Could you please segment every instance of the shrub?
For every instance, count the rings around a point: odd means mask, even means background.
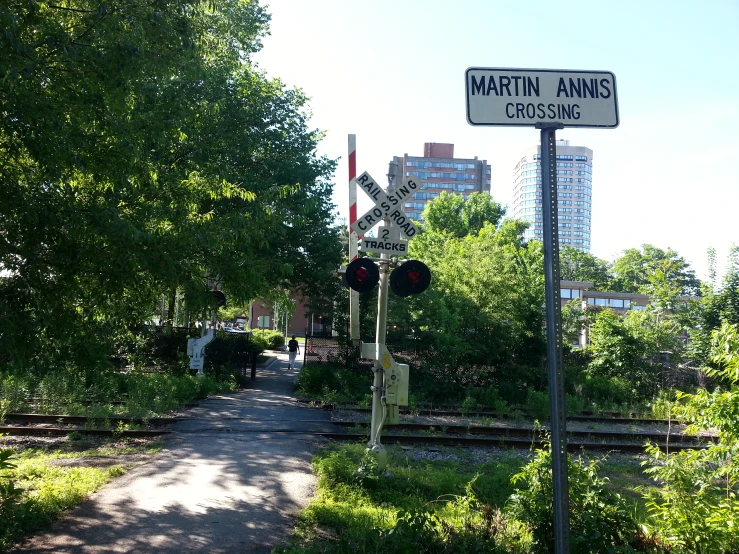
[[[606,488],[607,478],[598,477],[599,460],[585,460],[568,456],[569,497],[571,545],[573,554],[620,552],[636,552],[628,545],[637,539],[638,533],[636,523],[625,502],[621,497]],[[530,527],[532,537],[531,552],[546,554],[553,552],[554,540],[552,470],[551,448],[547,447],[536,451],[534,459],[523,468],[521,472],[511,478],[512,484],[524,484],[509,499],[506,513]]]
[[[336,391],[339,386],[339,381],[334,367],[323,364],[311,364],[301,368],[297,383],[299,391],[308,395],[321,395],[325,389]]]
[[[15,468],[15,464],[10,459],[14,453],[11,449],[0,449],[0,549],[8,536],[12,535],[18,524],[17,520],[22,510],[21,498],[23,493],[22,489],[16,487],[14,481],[6,476],[6,472]]]
[[[582,385],[582,394],[589,402],[594,403],[602,407],[615,407],[633,403],[634,399],[632,388],[629,383],[622,379],[617,377],[607,377],[596,375],[587,375]]]
[[[549,416],[549,397],[548,392],[530,391],[528,393],[526,403],[526,408],[532,416],[538,419],[547,419]]]
[[[261,353],[270,348],[268,340],[263,336],[255,332],[252,334],[251,341],[251,349],[259,353]]]
[[[647,471],[662,486],[648,489],[644,494],[651,515],[650,527],[665,545],[680,552],[700,554],[725,554],[739,552],[739,466],[737,453],[739,442],[739,431],[736,423],[739,416],[739,326],[724,323],[721,328],[712,333],[711,361],[715,366],[705,369],[708,376],[723,380],[728,390],[715,389],[712,393],[703,389],[694,394],[677,393],[677,399],[685,403],[676,410],[680,418],[690,423],[689,432],[718,430],[718,441],[704,450],[683,451],[676,454],[665,455],[654,445],[646,450],[653,458]]]
[[[274,330],[263,330],[257,329],[252,331],[252,338],[258,337],[265,340],[268,348],[273,350],[281,348],[285,345],[285,336],[281,332]]]

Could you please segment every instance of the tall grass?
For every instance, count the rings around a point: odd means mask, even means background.
[[[110,372],[83,372],[69,369],[53,371],[41,376],[32,373],[0,374],[0,421],[7,412],[22,412],[81,415],[103,419],[116,416],[148,417],[178,409],[200,398],[233,389],[236,383],[228,381],[218,381],[210,377],[199,378],[191,375],[175,375],[151,373],[137,373],[121,374]]]

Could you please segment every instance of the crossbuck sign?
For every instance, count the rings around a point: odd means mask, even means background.
[[[409,217],[405,214],[401,208],[403,201],[411,197],[416,192],[421,190],[423,183],[413,178],[409,178],[401,185],[388,195],[368,173],[364,172],[356,178],[356,182],[369,197],[375,202],[375,206],[362,216],[357,219],[351,226],[351,230],[359,236],[362,236],[388,216],[392,227],[397,227],[405,238],[410,239],[417,235],[418,230]],[[364,248],[368,250],[383,252],[393,252],[384,248]]]

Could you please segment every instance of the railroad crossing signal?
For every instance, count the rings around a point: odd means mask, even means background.
[[[217,290],[210,291],[212,302],[218,307],[223,307],[226,303],[226,296],[221,290]]]
[[[348,286],[352,289],[361,293],[370,291],[378,284],[380,276],[378,268],[371,259],[366,257],[356,259],[347,265],[344,277]]]
[[[378,237],[370,237],[364,236],[360,242],[359,247],[360,251],[366,251],[385,253],[397,257],[404,257],[408,251],[408,241],[400,240],[400,228],[393,226],[382,226],[378,228]]]
[[[360,246],[362,251],[378,252],[401,258],[407,251],[408,242],[401,239],[400,234],[409,239],[415,236],[418,230],[407,215],[400,209],[403,201],[422,188],[421,182],[409,177],[404,184],[387,194],[368,173],[364,171],[355,181],[369,197],[375,201],[375,206],[352,224],[351,231],[363,237]],[[397,296],[404,297],[424,292],[430,284],[431,276],[429,268],[420,261],[410,260],[394,270],[390,276],[390,286]],[[348,265],[342,279],[345,285],[358,292],[369,292],[379,281],[379,271],[370,258],[357,258]],[[389,219],[389,225],[380,226],[377,238],[363,236],[385,218]]]
[[[404,297],[422,293],[427,289],[431,281],[431,274],[429,269],[423,262],[416,260],[410,260],[393,270],[390,276],[390,287],[397,296]]]
[[[375,202],[375,206],[355,221],[351,226],[351,231],[361,236],[381,222],[384,217],[388,217],[393,225],[398,227],[400,231],[406,238],[411,239],[418,233],[418,229],[401,209],[402,202],[410,197],[422,188],[422,183],[414,178],[409,178],[401,185],[388,195],[366,171],[365,172],[355,179],[362,190]]]

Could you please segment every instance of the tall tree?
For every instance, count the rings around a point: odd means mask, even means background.
[[[562,280],[593,282],[596,290],[607,290],[612,277],[607,262],[587,252],[565,245],[560,249],[560,275]]]
[[[691,356],[697,362],[704,365],[709,363],[712,333],[721,327],[723,322],[733,325],[739,325],[739,247],[732,245],[727,258],[726,272],[719,285],[716,275],[716,258],[715,251],[709,251],[709,259],[711,280],[703,285],[701,298],[696,306],[694,322],[690,329],[691,345]]]
[[[171,0],[160,2],[72,0],[64,3],[11,0],[0,7],[4,32],[0,39],[0,181],[8,201],[0,202],[0,266],[10,273],[0,281],[1,327],[0,358],[19,360],[38,351],[40,340],[55,340],[55,350],[78,351],[94,339],[100,319],[121,325],[143,321],[161,293],[181,289],[192,307],[208,303],[203,278],[206,273],[219,275],[228,294],[241,302],[266,293],[279,285],[303,283],[338,263],[337,229],[331,228],[330,175],[335,163],[314,154],[321,134],[306,127],[306,96],[254,70],[250,61],[268,27],[269,18],[259,3],[245,0]]]
[[[475,366],[485,369],[478,377],[483,382],[504,386],[509,392],[526,383],[532,386],[541,386],[545,379],[539,368],[544,348],[542,329],[543,283],[543,257],[540,243],[535,241],[527,243],[521,238],[526,222],[505,220],[498,230],[489,222],[478,233],[455,238],[446,230],[427,229],[410,244],[410,256],[425,262],[432,271],[432,285],[425,294],[403,299],[403,305],[409,312],[408,322],[417,330],[427,330],[433,339],[422,355],[435,367],[447,368],[451,379],[470,378],[459,371]],[[441,198],[430,203],[444,202]]]
[[[668,247],[666,251],[649,244],[643,244],[641,249],[633,248],[624,251],[621,257],[616,259],[612,268],[615,278],[611,283],[612,290],[622,292],[637,292],[650,295],[656,300],[667,304],[669,299],[681,295],[696,295],[700,288],[700,282],[691,266],[675,251]]]
[[[446,232],[458,237],[476,234],[488,223],[496,226],[505,214],[505,208],[500,204],[494,201],[490,195],[485,193],[473,193],[465,200],[462,195],[442,193],[438,198],[426,204],[422,215],[423,223],[423,228],[439,232]]]

